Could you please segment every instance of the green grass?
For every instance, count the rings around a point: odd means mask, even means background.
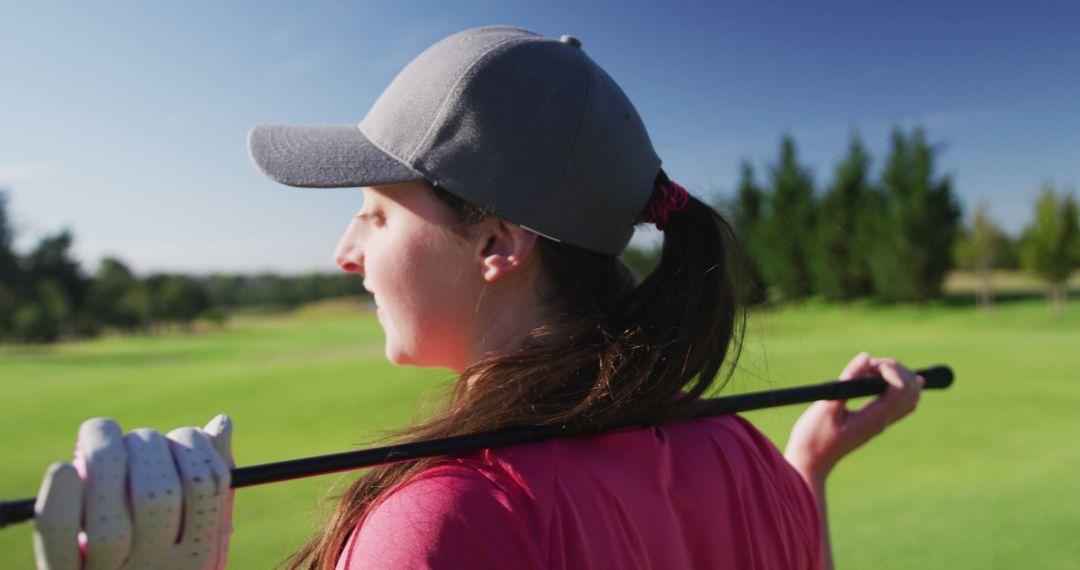
[[[840,464],[828,485],[835,552],[840,568],[1075,568],[1080,554],[1080,448],[1072,444],[1080,431],[1080,307],[1060,316],[1050,315],[1041,300],[1002,303],[992,315],[958,307],[845,307],[809,305],[753,315],[740,368],[725,392],[756,390],[828,380],[859,350],[897,357],[914,366],[947,363],[957,372],[957,383],[947,391],[926,393],[916,413]],[[343,450],[369,444],[388,429],[406,424],[417,413],[419,401],[434,399],[449,378],[446,372],[393,367],[385,362],[377,322],[358,308],[347,305],[303,311],[292,317],[238,319],[224,331],[154,337],[113,337],[40,349],[0,348],[0,433],[9,434],[0,447],[0,497],[11,499],[34,494],[46,464],[69,456],[79,422],[91,416],[115,417],[125,428],[200,425],[222,410],[236,421],[234,448],[241,465]],[[282,559],[314,528],[329,502],[323,499],[351,477],[331,476],[243,490],[237,496],[230,568],[268,568]],[[0,567],[32,568],[29,525],[0,530]],[[754,412],[748,416],[781,446],[800,407]]]

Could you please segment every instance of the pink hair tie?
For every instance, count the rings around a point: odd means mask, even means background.
[[[671,213],[683,210],[689,202],[689,195],[683,187],[671,180],[664,183],[658,183],[656,188],[660,193],[649,204],[648,213],[645,219],[645,223],[654,223],[658,230],[664,230],[668,222],[668,218]]]

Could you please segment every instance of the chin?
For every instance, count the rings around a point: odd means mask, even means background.
[[[428,368],[446,368],[456,370],[453,366],[439,359],[429,356],[425,358],[414,353],[402,351],[388,344],[385,349],[385,355],[388,361],[395,365],[402,366],[410,366]]]
[[[397,350],[388,344],[385,348],[385,357],[390,363],[401,366],[411,365],[415,364],[413,360],[410,356]]]
[[[393,364],[401,366],[432,366],[428,364],[412,352],[404,351],[388,343],[385,348],[385,356],[387,360]]]

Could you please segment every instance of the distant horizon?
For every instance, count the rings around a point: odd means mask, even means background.
[[[511,5],[485,0],[415,6],[318,1],[303,6],[269,0],[258,4],[87,6],[15,3],[6,10],[9,22],[19,22],[0,38],[0,74],[9,85],[0,117],[0,186],[8,189],[17,250],[25,254],[43,236],[69,227],[75,236],[74,251],[88,273],[107,255],[121,259],[138,273],[233,274],[335,272],[331,253],[341,231],[361,204],[359,190],[290,189],[263,178],[247,159],[246,132],[257,124],[344,124],[357,122],[397,71],[427,46],[450,33],[480,25],[509,22],[555,37],[567,32],[581,38],[584,50],[618,81],[639,110],[669,175],[700,197],[730,196],[738,182],[739,162],[749,159],[763,184],[785,134],[791,135],[820,195],[857,131],[871,156],[875,179],[887,154],[891,129],[923,126],[929,142],[940,146],[936,174],[950,176],[966,219],[981,201],[989,204],[992,217],[1014,237],[1031,220],[1034,197],[1047,179],[1063,190],[1080,184],[1080,77],[1074,60],[1080,41],[1071,26],[1080,19],[1080,6],[1067,2],[1000,6],[971,2],[913,2],[895,6],[846,0],[823,9],[808,5],[666,6],[629,2],[569,7],[559,3]],[[650,229],[636,240],[653,244],[660,236]]]

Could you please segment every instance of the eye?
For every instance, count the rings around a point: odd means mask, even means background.
[[[385,221],[383,214],[380,212],[364,212],[357,215],[356,218],[364,224],[370,224],[379,227],[383,225]]]

